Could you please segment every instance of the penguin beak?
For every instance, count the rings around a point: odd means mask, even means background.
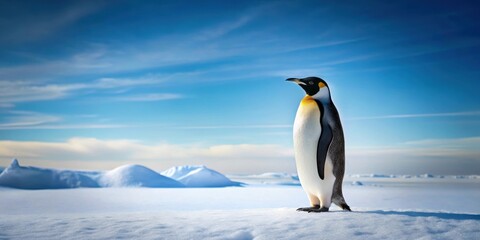
[[[301,79],[295,78],[289,78],[285,80],[288,81],[296,83],[299,85],[308,85],[300,80]]]

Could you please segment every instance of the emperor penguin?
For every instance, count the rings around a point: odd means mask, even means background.
[[[308,197],[311,206],[299,208],[296,211],[319,212],[328,212],[332,202],[344,210],[351,211],[350,207],[346,204],[342,191],[342,185],[345,169],[345,163],[344,136],[339,114],[332,100],[329,87],[323,79],[316,77],[309,77],[305,78],[289,78],[286,80],[296,83],[307,93],[301,101],[296,114],[293,130],[293,141],[297,172],[301,184]]]

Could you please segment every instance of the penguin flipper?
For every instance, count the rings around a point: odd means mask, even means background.
[[[321,128],[321,132],[317,147],[317,168],[320,179],[324,180],[325,174],[324,172],[326,159],[329,147],[331,142],[333,138],[333,132],[331,127],[328,123],[324,116],[324,107],[320,101],[316,100],[315,100],[320,110],[321,114],[320,120]]]

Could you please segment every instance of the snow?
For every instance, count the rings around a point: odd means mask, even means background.
[[[363,183],[360,181],[353,181],[351,184],[355,186],[363,186]]]
[[[360,187],[345,184],[344,193],[354,212],[345,212],[336,207],[332,207],[329,213],[307,213],[294,211],[298,207],[306,206],[308,202],[301,187],[293,186],[258,185],[254,186],[218,188],[87,188],[31,191],[6,188],[1,189],[0,205],[10,207],[0,209],[0,239],[110,239],[114,238],[133,239],[332,239],[479,239],[480,229],[480,194],[477,190],[478,182],[474,184],[458,180],[447,185],[429,185],[393,186],[385,185],[374,187],[367,184]]]
[[[204,166],[176,166],[162,172],[162,175],[169,177],[178,181],[188,187],[220,187],[235,186],[239,186],[242,184],[239,182],[234,182],[229,179],[224,175],[214,170],[208,168]]]
[[[275,172],[267,172],[269,173],[265,173],[257,175],[253,175],[252,177],[269,178],[292,178],[292,175],[288,174],[289,173]]]
[[[235,180],[253,185],[257,184],[257,183],[273,185],[299,186],[300,186],[300,183],[297,175],[296,174],[292,174],[279,172],[267,172],[269,173],[265,173],[256,175],[233,175],[229,176],[230,178]]]
[[[65,188],[88,187],[99,187],[98,183],[91,177],[99,173],[93,172],[89,174],[85,172],[64,170],[45,169],[33,167],[24,167],[19,165],[18,161],[14,159],[9,167],[3,170],[3,171],[0,175],[0,186],[5,186],[24,189],[56,189]]]
[[[377,174],[373,173],[375,174],[353,174],[346,177],[349,178],[396,178],[417,178],[415,179],[421,178],[425,179],[432,178],[443,178],[466,179],[464,178],[473,179],[479,179],[480,177],[479,175],[435,175],[428,173],[426,173],[418,175],[396,175],[390,174],[392,175],[382,174]]]
[[[344,186],[344,196],[354,212],[346,212],[333,205],[328,213],[313,213],[297,212],[295,208],[308,206],[308,199],[300,186],[282,184],[296,181],[290,174],[269,173],[249,176],[229,176],[233,180],[242,179],[249,183],[242,187],[204,188],[91,188],[28,190],[0,187],[0,239],[480,239],[480,193],[478,189],[480,177],[434,177],[425,178],[413,175],[410,179],[399,176],[385,178],[365,176],[359,177],[347,176]],[[116,179],[121,186],[135,181],[124,178],[130,174],[135,180],[142,179],[136,174],[145,175],[144,182],[151,182],[150,178],[165,177],[140,165],[126,165],[107,172],[71,172],[87,174],[96,173],[89,177],[112,175],[110,179]],[[208,169],[202,166],[186,166],[167,170],[173,178],[180,179],[203,169]],[[39,170],[31,167],[14,166],[4,170],[16,171]],[[362,184],[351,184],[355,181]]]
[[[150,169],[140,165],[125,165],[116,168],[112,170],[106,172],[100,177],[99,181],[101,186],[110,187],[184,187],[184,185],[170,178],[163,176],[156,172]]]
[[[203,166],[184,166],[174,167],[164,172],[167,176],[160,174],[144,166],[138,165],[124,165],[109,171],[84,171],[62,170],[20,166],[18,160],[14,159],[9,167],[6,168],[0,175],[0,186],[23,189],[49,189],[78,188],[85,187],[89,188],[102,187],[151,187],[155,188],[186,187],[215,187],[240,186],[242,183],[232,181],[222,174],[216,171]]]

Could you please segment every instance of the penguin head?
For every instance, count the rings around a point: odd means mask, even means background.
[[[329,88],[326,82],[322,79],[318,77],[307,77],[305,78],[289,78],[285,81],[290,81],[296,83],[301,87],[302,87],[306,94],[315,98],[326,98],[324,97],[330,98],[330,93]]]

